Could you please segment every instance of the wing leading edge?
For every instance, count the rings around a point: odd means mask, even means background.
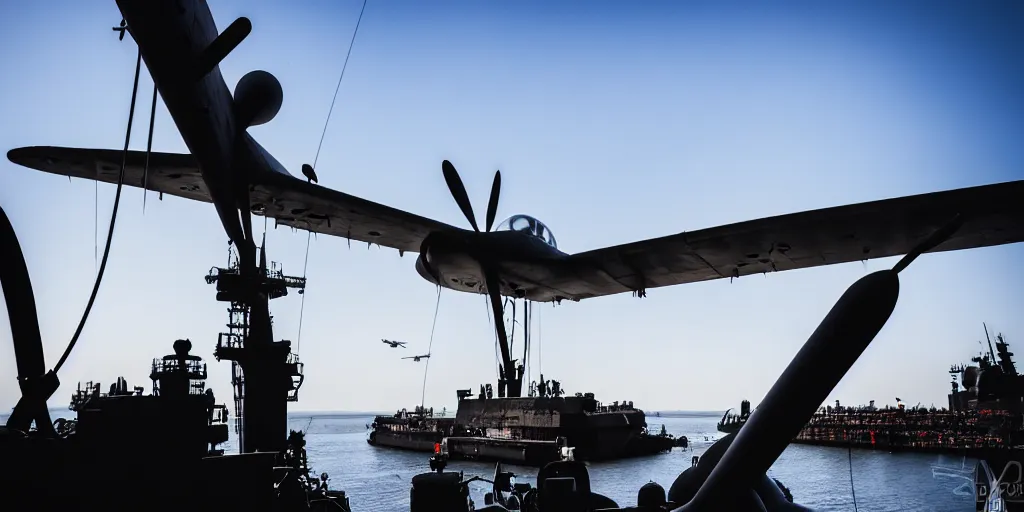
[[[280,224],[314,232],[376,244],[409,252],[418,252],[422,241],[430,232],[456,228],[446,224],[288,176],[274,173],[265,173],[256,180],[250,194],[253,205],[264,209],[264,214],[275,219]]]
[[[272,172],[253,173],[250,195],[254,214],[269,216],[281,224],[305,230],[367,242],[410,252],[418,252],[422,241],[431,230],[455,229],[446,224],[307,182],[289,175]],[[144,176],[146,153],[139,151],[128,151],[124,184],[142,189],[144,178],[148,190],[205,202],[212,202],[195,159],[190,154],[150,153],[148,176]],[[117,184],[123,151],[38,146],[13,149],[7,153],[9,160],[22,166],[50,173]]]
[[[949,239],[927,252],[939,252],[993,246],[1024,241],[1024,181],[1011,182],[848,205],[760,219],[678,234],[575,254],[569,257],[571,275],[552,283],[553,287],[566,292],[574,300],[722,278],[805,268],[906,254],[935,231],[946,225],[959,213],[964,224]]]
[[[1011,182],[862,203],[753,220],[595,250],[568,256],[564,270],[544,280],[545,286],[573,300],[721,278],[814,267],[904,254],[960,213],[964,223],[951,238],[927,252],[939,252],[1024,242],[1024,181]],[[433,230],[456,229],[449,225],[303,181],[289,175],[267,172],[254,175],[251,196],[256,215],[266,215],[287,226],[417,253],[422,239]],[[50,173],[116,183],[122,151],[49,147],[29,147],[11,150],[7,157],[16,164]],[[146,189],[205,202],[212,202],[193,156],[185,154],[151,153]],[[142,188],[145,152],[131,151],[127,159],[125,184]]]

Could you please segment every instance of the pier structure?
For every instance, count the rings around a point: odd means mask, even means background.
[[[797,444],[848,446],[873,449],[947,452],[1008,447],[1005,429],[992,429],[993,423],[1000,423],[1009,429],[1012,419],[1008,412],[996,410],[956,412],[945,409],[906,408],[899,406],[872,410],[868,407],[830,407],[814,416],[793,441]]]
[[[952,365],[948,371],[952,378],[947,408],[913,406],[908,408],[897,396],[895,406],[876,407],[874,399],[866,406],[843,406],[839,402],[819,409],[791,442],[799,444],[877,449],[984,455],[1012,450],[1016,453],[1024,453],[1024,375],[1019,374],[1006,341],[1001,333],[992,337],[984,325],[987,342],[980,354],[970,359],[973,364]],[[739,416],[726,411],[718,429],[725,432],[738,430],[749,415],[749,404],[745,400]]]

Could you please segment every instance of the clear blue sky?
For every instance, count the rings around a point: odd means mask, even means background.
[[[552,228],[563,250],[573,252],[759,217],[850,203],[1024,178],[1024,59],[1024,12],[1019,2],[986,2],[983,9],[960,2],[792,3],[782,8],[735,2],[586,2],[445,2],[369,1],[318,164],[320,184],[460,226],[466,223],[443,183],[439,162],[450,158],[461,172],[477,211],[482,215],[493,171],[504,172],[500,219],[519,212],[535,215]],[[536,346],[543,355],[543,372],[571,391],[594,391],[603,401],[630,400],[647,409],[725,409],[745,398],[757,403],[840,294],[865,272],[893,265],[891,259],[652,290],[644,301],[623,295],[537,308]],[[211,382],[221,401],[230,402],[229,363],[214,363],[211,352],[228,314],[202,279],[211,266],[226,263],[226,237],[211,205],[151,195],[143,216],[141,190],[126,187],[104,284],[81,340],[60,375],[63,384],[49,405],[62,408],[78,381],[126,379],[147,386],[150,359],[169,353],[175,338],[191,338],[197,353],[211,361]],[[398,359],[427,348],[436,290],[413,271],[414,256],[319,236],[311,245],[301,352],[308,375],[295,410],[392,410],[418,403],[423,364]],[[109,30],[121,19],[114,3],[69,1],[1,5],[0,148],[46,145],[119,149],[122,144],[137,49]],[[902,297],[890,322],[832,395],[845,402],[946,403],[949,366],[976,355],[984,321],[1024,351],[1022,245],[923,256],[902,277]],[[220,28],[242,14],[252,19],[253,33],[220,66],[230,87],[253,68],[271,71],[284,85],[285,102],[277,119],[250,132],[295,174],[313,158],[360,5],[356,0],[282,3],[214,0],[212,10]],[[54,364],[77,326],[94,278],[94,184],[19,168],[5,160],[0,163],[0,201],[18,230],[35,286],[48,365]],[[443,291],[427,391],[428,405],[455,405],[455,390],[494,381],[494,346],[483,297]],[[292,274],[301,274],[307,235],[269,224],[269,255]],[[0,407],[11,407],[19,395],[6,315],[0,318]],[[277,336],[296,340],[299,312],[298,295],[273,301]],[[184,153],[186,148],[162,104],[158,107],[154,150]],[[144,150],[152,82],[144,75],[132,147]],[[99,185],[99,243],[101,253],[115,187]],[[387,349],[379,338],[408,340],[409,350]]]

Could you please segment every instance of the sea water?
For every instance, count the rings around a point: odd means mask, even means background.
[[[912,454],[794,445],[786,450],[768,473],[791,490],[796,502],[816,510],[854,511],[854,497],[858,512],[907,511],[949,512],[974,510],[974,459],[932,454]],[[290,414],[289,428],[307,431],[307,450],[310,464],[315,473],[328,472],[332,488],[346,490],[354,511],[399,512],[408,511],[410,482],[413,475],[429,471],[428,454],[372,447],[366,441],[372,414],[330,413],[300,414]],[[689,449],[676,448],[671,452],[648,457],[589,464],[592,488],[614,500],[621,506],[635,505],[637,490],[647,482],[654,481],[668,489],[678,474],[690,466],[692,455],[700,456],[716,440],[725,435],[716,431],[718,415],[675,414],[668,416],[647,418],[651,432],[658,432],[662,423],[669,433],[688,436]],[[496,466],[492,463],[451,461],[445,471],[462,471],[467,477],[475,475],[490,479]],[[504,470],[514,472],[518,482],[535,483],[537,469],[506,465]],[[472,498],[480,505],[490,484],[475,481],[470,487]],[[236,450],[233,438],[224,447],[227,454]]]
[[[974,510],[975,498],[973,470],[976,461],[967,458],[930,454],[912,454],[797,445],[791,445],[768,473],[790,489],[797,503],[822,511],[853,511],[855,498],[857,512],[953,512]],[[306,431],[308,461],[315,474],[329,473],[331,488],[347,491],[354,512],[403,512],[408,510],[411,477],[429,471],[428,454],[373,447],[366,442],[373,413],[291,413],[289,417],[289,429]],[[689,467],[693,456],[700,456],[716,440],[724,435],[715,430],[719,414],[677,414],[659,416],[647,415],[650,431],[658,433],[663,423],[670,434],[687,436],[690,447],[648,457],[588,464],[593,489],[625,506],[635,505],[637,490],[650,480],[659,483],[667,490],[679,473]],[[461,471],[467,476],[492,477],[495,465],[491,463],[451,461],[445,471]],[[506,465],[504,470],[514,472],[518,482],[536,483],[537,468]],[[480,505],[490,485],[475,481],[470,486],[471,496]],[[222,446],[226,453],[237,453],[237,439],[232,430],[230,440]],[[50,411],[53,416],[74,417],[69,411]],[[6,421],[6,415],[0,415],[0,421]]]

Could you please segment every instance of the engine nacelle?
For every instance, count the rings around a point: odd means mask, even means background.
[[[235,88],[233,96],[236,119],[246,128],[266,123],[272,120],[280,110],[283,100],[283,92],[281,84],[271,73],[260,70],[256,70],[248,73],[240,79]]]

